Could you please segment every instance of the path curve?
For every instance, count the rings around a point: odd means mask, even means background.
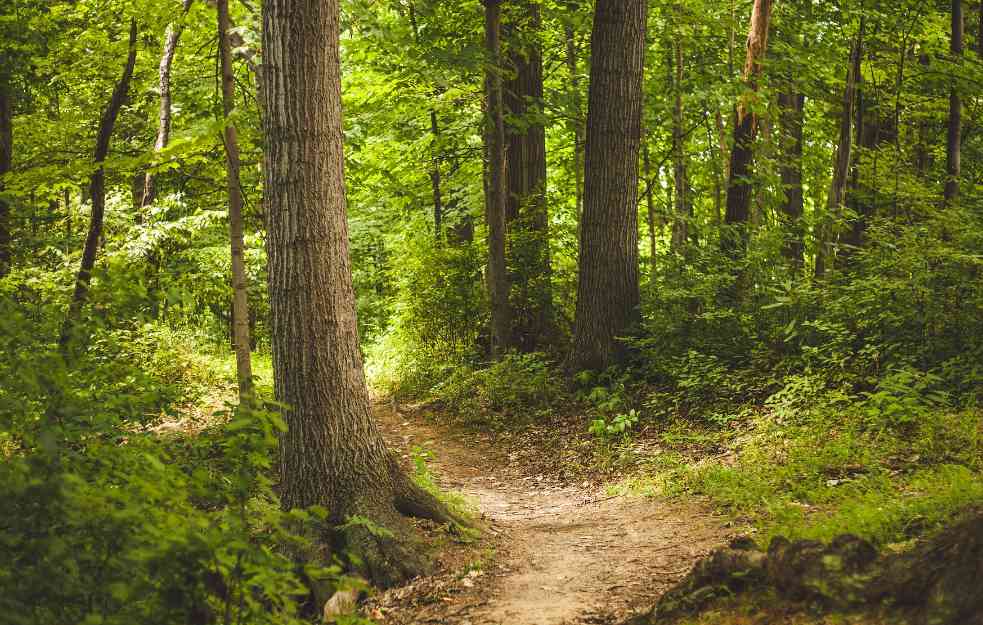
[[[459,492],[476,502],[492,536],[498,537],[494,568],[480,578],[464,583],[479,588],[454,600],[415,611],[396,609],[399,614],[384,620],[394,623],[443,623],[461,625],[573,625],[615,622],[652,604],[657,597],[688,572],[694,562],[728,540],[720,518],[699,506],[649,498],[609,497],[601,490],[560,484],[540,475],[524,475],[488,435],[466,434],[437,426],[418,414],[380,405],[375,412],[388,444],[406,457],[415,446],[431,452],[430,468],[442,488]]]

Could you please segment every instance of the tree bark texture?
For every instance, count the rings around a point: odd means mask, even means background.
[[[540,5],[536,2],[528,0],[517,4],[506,14],[510,33],[508,61],[514,77],[506,84],[503,96],[505,108],[512,123],[506,127],[508,192],[506,213],[509,233],[509,262],[513,323],[512,336],[516,346],[523,351],[533,351],[549,342],[552,320],[551,273],[546,190],[547,172],[545,128],[542,119],[543,89],[543,71],[541,45],[536,39],[541,28]]]
[[[947,130],[947,150],[946,171],[947,175],[944,190],[944,200],[946,205],[952,205],[957,201],[960,191],[961,159],[962,105],[958,81],[954,78],[950,88],[948,125]],[[958,66],[962,59],[964,46],[964,22],[962,0],[952,0],[951,19],[951,39],[950,43],[952,62]]]
[[[0,79],[0,193],[4,190],[3,177],[11,171],[12,167],[13,139],[13,100],[8,81]],[[0,277],[7,275],[11,268],[12,251],[11,246],[10,217],[10,204],[0,196]]]
[[[747,244],[749,234],[747,228],[750,217],[751,189],[751,177],[753,173],[754,143],[757,133],[757,116],[748,109],[748,99],[756,96],[767,47],[769,26],[773,0],[754,0],[747,43],[747,50],[743,78],[748,93],[741,97],[736,107],[734,138],[731,155],[725,217],[725,223],[736,230],[723,237],[724,249],[734,257],[743,257]]]
[[[240,183],[240,163],[237,130],[230,117],[235,107],[235,80],[230,41],[228,34],[230,27],[228,0],[217,0],[218,39],[222,80],[222,95],[225,126],[223,139],[226,155],[228,199],[228,212],[231,256],[232,308],[232,341],[236,359],[236,367],[240,401],[251,394],[252,386],[251,353],[247,282],[244,253],[244,240],[243,201]]]
[[[638,170],[647,7],[646,0],[597,0],[591,38],[591,63],[585,160],[585,201],[580,243],[580,265],[573,346],[571,364],[578,369],[602,369],[622,359],[625,351],[619,340],[639,319],[639,272],[637,211]]]
[[[804,209],[804,200],[802,180],[803,176],[802,162],[805,95],[800,93],[787,92],[779,94],[782,155],[780,170],[784,199],[781,206],[781,210],[786,226],[786,240],[782,250],[787,261],[795,268],[801,268],[803,264],[804,250],[804,236],[802,220]]]
[[[172,107],[172,101],[170,81],[171,71],[179,40],[183,30],[183,23],[179,21],[168,25],[165,31],[163,50],[158,70],[159,92],[160,97],[158,119],[158,130],[154,148],[154,152],[160,152],[168,145],[171,127]],[[154,173],[148,170],[144,176],[142,196],[140,206],[144,209],[155,201],[156,194]],[[182,10],[182,17],[188,13],[192,4],[193,0],[184,0]]]
[[[135,65],[137,48],[137,26],[136,19],[132,18],[130,23],[127,58],[121,77],[115,86],[107,106],[101,118],[93,158],[96,169],[90,178],[89,190],[92,206],[88,231],[68,313],[61,332],[60,345],[63,350],[68,347],[77,322],[87,298],[92,273],[101,239],[105,206],[105,171],[103,165],[109,151],[110,142],[119,112],[127,97]]]
[[[509,298],[510,290],[506,259],[508,178],[507,179],[503,92],[501,72],[501,0],[484,0],[486,52],[485,85],[486,124],[485,135],[485,146],[488,176],[485,197],[485,214],[488,233],[488,248],[487,285],[491,309],[491,351],[493,356],[500,356],[512,346],[512,313]]]
[[[282,505],[287,509],[323,505],[334,523],[343,523],[355,514],[365,517],[393,532],[391,536],[376,535],[360,524],[336,527],[323,545],[340,557],[349,552],[360,556],[360,571],[378,585],[392,585],[427,570],[425,557],[417,547],[402,513],[447,521],[447,512],[431,497],[412,485],[392,459],[371,414],[356,324],[356,309],[349,253],[345,197],[339,47],[339,0],[268,0],[263,3],[263,122],[266,144],[264,168],[268,224],[269,281],[275,396],[284,406],[288,429],[281,437],[279,468]]]

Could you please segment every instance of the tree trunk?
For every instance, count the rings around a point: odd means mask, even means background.
[[[522,351],[533,351],[549,342],[552,322],[552,304],[546,181],[547,172],[545,127],[542,122],[543,84],[542,52],[539,42],[535,40],[541,28],[540,8],[539,3],[528,0],[518,4],[508,15],[510,29],[514,35],[509,51],[509,61],[515,77],[508,82],[503,99],[510,118],[518,123],[507,129],[507,176],[508,180],[507,219],[509,223],[509,251],[513,323],[512,338]]]
[[[784,198],[781,208],[786,227],[786,240],[783,249],[784,256],[794,268],[799,269],[803,264],[804,245],[801,219],[804,211],[804,199],[802,181],[803,134],[805,97],[802,93],[787,92],[779,94],[779,102],[782,133],[781,137],[782,155],[780,171]]]
[[[168,24],[165,33],[163,50],[158,71],[160,100],[158,120],[158,131],[154,148],[154,152],[160,152],[168,145],[171,126],[171,114],[172,104],[170,82],[171,69],[179,40],[183,30],[183,21]],[[148,169],[144,177],[142,196],[140,205],[143,209],[152,204],[156,196],[156,190],[154,184],[154,173]],[[193,0],[183,0],[182,17],[188,13],[192,4]]]
[[[12,131],[13,99],[8,81],[0,81],[0,277],[6,276],[10,272],[12,259],[10,224],[10,204],[1,196],[4,189],[3,177],[11,171],[12,165],[12,144],[13,136]]]
[[[89,190],[92,206],[89,227],[68,313],[62,328],[59,342],[63,351],[68,347],[77,322],[87,298],[92,271],[101,239],[105,204],[105,172],[103,164],[108,153],[111,139],[118,114],[127,96],[135,65],[137,48],[137,21],[133,17],[130,24],[127,60],[121,78],[116,84],[107,107],[103,113],[99,126],[93,160],[97,168],[90,178]]]
[[[944,201],[947,206],[953,205],[958,199],[960,190],[961,160],[962,105],[958,80],[954,78],[950,88],[946,167],[947,175],[944,190]],[[962,60],[964,44],[964,23],[962,5],[962,0],[952,0],[951,19],[951,46],[952,62],[958,66]]]
[[[430,174],[433,202],[434,235],[436,243],[439,246],[442,240],[442,228],[443,212],[441,186],[440,151],[439,145],[440,137],[437,113],[435,109],[430,109],[430,115],[431,133],[433,141],[432,147],[431,168]]]
[[[266,0],[263,4],[263,124],[266,143],[264,168],[268,223],[269,282],[275,394],[285,411],[288,430],[282,434],[279,457],[281,503],[287,509],[323,505],[336,525],[358,514],[392,533],[373,532],[360,522],[336,528],[322,545],[327,551],[313,555],[323,563],[347,553],[358,556],[356,568],[378,585],[394,585],[428,569],[404,515],[422,516],[445,522],[451,519],[441,505],[412,484],[394,462],[371,415],[356,324],[356,307],[349,254],[345,196],[339,49],[339,0]]]
[[[232,341],[236,359],[236,367],[240,401],[249,396],[252,389],[251,354],[247,282],[244,254],[244,226],[242,213],[243,203],[240,182],[240,168],[237,130],[230,117],[235,107],[235,87],[231,48],[228,32],[231,27],[228,9],[228,0],[217,0],[218,39],[222,79],[223,112],[225,117],[224,144],[226,154],[228,197],[229,207],[228,211],[231,255],[232,307]]]
[[[488,182],[486,190],[486,222],[488,230],[488,258],[487,281],[491,310],[491,351],[493,356],[499,357],[512,346],[511,326],[512,321],[506,260],[506,238],[508,181],[507,176],[502,81],[500,72],[501,62],[501,0],[483,0],[485,8],[486,66],[485,75],[486,125],[485,135]]]
[[[571,124],[574,140],[573,152],[574,156],[575,196],[575,206],[578,226],[579,230],[583,208],[583,179],[584,171],[583,152],[585,141],[585,134],[581,101],[580,80],[576,50],[576,35],[572,27],[568,23],[565,27],[566,49],[566,61],[570,76],[570,85],[571,101],[573,105],[573,117]]]
[[[847,179],[851,164],[852,132],[857,86],[860,76],[863,46],[863,24],[852,47],[847,73],[846,84],[843,97],[839,138],[834,163],[834,169],[824,218],[817,221],[815,277],[820,278],[824,276],[832,260],[832,242],[834,235],[832,226],[837,216],[841,214],[846,200],[847,188]]]
[[[684,115],[682,93],[683,65],[683,53],[679,33],[673,33],[673,40],[670,52],[669,74],[670,86],[674,101],[672,120],[672,154],[675,201],[671,245],[671,251],[681,253],[689,237],[690,204],[689,199],[685,146]]]
[[[650,277],[654,279],[657,267],[656,215],[654,200],[652,190],[652,176],[648,141],[647,134],[643,129],[642,133],[641,144],[643,167],[643,176],[645,184],[646,212],[649,241],[650,265]]]
[[[741,97],[736,107],[733,148],[731,154],[725,218],[725,223],[733,229],[723,237],[723,249],[734,258],[742,258],[746,250],[749,232],[747,228],[750,217],[751,187],[751,177],[753,173],[753,146],[757,132],[757,116],[749,110],[748,99],[756,97],[766,52],[772,0],[754,0],[747,43],[747,52],[743,78],[748,93]]]
[[[602,369],[623,359],[624,350],[619,340],[639,319],[638,233],[637,222],[638,170],[647,7],[646,0],[596,0],[591,40],[591,62],[585,159],[585,202],[580,244],[580,265],[573,348],[571,364],[578,369]]]

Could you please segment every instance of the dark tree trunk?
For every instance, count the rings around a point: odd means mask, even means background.
[[[509,283],[506,260],[506,238],[508,182],[506,168],[506,155],[502,80],[500,71],[501,63],[501,0],[484,0],[485,10],[486,63],[485,78],[485,99],[486,113],[485,146],[488,175],[485,198],[488,235],[488,253],[487,284],[491,308],[491,351],[494,356],[500,356],[512,346],[513,342],[511,333],[512,315],[509,299]]]
[[[90,178],[89,193],[92,204],[89,228],[83,250],[81,262],[67,316],[63,325],[60,338],[60,344],[63,350],[67,348],[84,305],[87,298],[92,271],[101,240],[105,205],[105,172],[103,164],[108,153],[111,139],[118,114],[127,96],[135,65],[137,48],[137,22],[132,18],[129,31],[128,55],[121,78],[116,84],[108,104],[101,118],[93,158],[97,168]]]
[[[170,81],[171,69],[183,28],[182,21],[168,25],[165,32],[163,50],[159,66],[158,77],[160,98],[158,120],[158,130],[154,148],[154,152],[160,152],[168,145],[171,126],[172,103]],[[148,170],[144,177],[142,195],[140,203],[141,208],[145,208],[154,202],[156,195],[153,172]],[[183,0],[182,14],[187,14],[194,0]]]
[[[402,513],[447,521],[448,515],[436,500],[414,487],[393,461],[372,418],[356,324],[356,309],[349,254],[345,195],[339,48],[339,0],[268,0],[263,3],[263,124],[266,143],[264,168],[268,223],[269,280],[275,395],[284,407],[288,430],[282,435],[279,457],[281,499],[285,509],[325,506],[335,524],[358,514],[391,531],[392,535],[370,532],[362,523],[336,529],[325,547],[341,558],[347,551],[360,557],[360,571],[378,585],[392,585],[426,570],[426,562]],[[312,557],[329,558],[327,552]]]
[[[430,117],[431,133],[433,140],[431,163],[431,173],[430,173],[433,202],[434,236],[438,247],[441,243],[442,239],[442,228],[443,212],[441,187],[440,150],[439,146],[440,136],[437,113],[435,109],[430,109]]]
[[[244,253],[243,201],[240,183],[240,165],[237,130],[230,117],[235,107],[235,82],[230,41],[228,34],[231,27],[228,9],[228,0],[217,0],[218,39],[222,79],[223,110],[225,118],[224,141],[227,170],[228,210],[231,256],[232,308],[232,341],[236,359],[236,368],[240,402],[252,393],[251,353],[247,282]]]
[[[851,164],[852,140],[852,129],[857,97],[857,85],[860,78],[864,29],[862,23],[853,46],[852,46],[842,104],[839,138],[835,156],[832,180],[827,200],[826,216],[817,222],[815,275],[818,279],[824,276],[832,261],[832,243],[834,234],[832,225],[841,213],[846,201],[848,176]]]
[[[591,38],[591,60],[585,160],[585,201],[580,243],[580,265],[575,325],[571,364],[578,369],[602,369],[622,359],[624,352],[619,340],[639,319],[638,231],[637,222],[638,170],[647,7],[646,0],[597,0]]]
[[[786,240],[783,250],[784,255],[791,265],[797,269],[802,267],[804,250],[802,222],[804,206],[802,174],[804,110],[805,96],[799,93],[781,93],[779,97],[779,102],[782,130],[781,141],[782,147],[781,176],[784,199],[781,208],[786,227]]]
[[[513,335],[516,346],[525,351],[532,351],[548,343],[552,324],[552,303],[546,182],[547,173],[545,128],[542,121],[543,89],[542,47],[535,39],[541,29],[540,5],[529,0],[517,4],[507,15],[513,36],[509,49],[509,61],[515,77],[506,84],[504,96],[505,109],[515,125],[507,128],[507,168],[508,186],[507,219],[509,226],[509,254],[512,297]]]
[[[947,141],[946,180],[944,190],[944,200],[946,205],[953,205],[957,200],[960,192],[961,158],[962,106],[958,80],[953,78],[950,90]],[[951,19],[951,51],[953,63],[960,64],[963,55],[964,23],[962,5],[962,0],[952,0]]]
[[[641,144],[643,167],[643,176],[645,188],[647,227],[649,239],[650,269],[650,276],[654,279],[657,267],[656,215],[654,199],[652,189],[653,180],[652,176],[648,141],[647,134],[643,129],[642,133]]]
[[[747,247],[751,197],[754,153],[753,146],[757,132],[757,116],[749,110],[744,95],[736,106],[733,148],[731,152],[725,219],[725,223],[732,229],[723,236],[723,249],[734,258],[743,258]],[[757,92],[766,52],[772,0],[754,0],[747,43],[747,52],[743,78],[747,89],[753,93]]]
[[[13,99],[8,82],[0,79],[0,195],[4,190],[3,177],[11,171],[12,165],[12,144],[13,136],[12,129]],[[10,204],[0,196],[0,277],[7,275],[11,267]]]

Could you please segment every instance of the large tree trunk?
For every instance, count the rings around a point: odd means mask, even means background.
[[[228,9],[228,0],[217,0],[218,39],[222,78],[223,109],[225,118],[224,143],[227,164],[228,210],[231,256],[231,277],[233,294],[232,305],[232,341],[236,359],[236,367],[240,401],[251,394],[252,385],[251,354],[247,282],[244,254],[244,243],[243,202],[240,181],[240,165],[237,130],[230,117],[235,107],[235,83],[230,42],[228,34],[231,27]]]
[[[171,126],[172,102],[170,81],[171,69],[176,52],[178,43],[183,30],[183,20],[168,25],[165,32],[163,49],[158,72],[160,103],[159,101],[158,130],[154,148],[154,152],[160,152],[168,145],[169,141]],[[156,191],[154,183],[154,173],[148,169],[144,177],[142,194],[140,205],[143,209],[152,204],[156,196]],[[194,0],[183,0],[182,16],[187,14]]]
[[[961,160],[962,105],[958,81],[954,78],[950,89],[947,141],[947,175],[944,190],[944,200],[946,205],[952,205],[958,198],[960,190]],[[963,53],[964,23],[962,5],[962,0],[952,0],[951,19],[951,47],[952,61],[957,64],[961,61]]]
[[[782,152],[781,176],[784,198],[781,208],[786,227],[786,241],[783,247],[783,254],[792,266],[797,269],[802,267],[804,250],[802,222],[804,206],[802,175],[804,110],[805,96],[799,93],[787,92],[779,95],[779,102],[782,132],[781,138]]]
[[[12,108],[13,100],[10,90],[9,82],[5,80],[0,80],[0,194],[4,191],[3,177],[11,171],[12,165]],[[10,204],[0,195],[0,277],[7,275],[11,267]]]
[[[723,236],[723,249],[735,258],[741,258],[745,254],[748,238],[748,223],[750,219],[751,187],[751,177],[753,173],[753,146],[757,132],[757,118],[748,105],[747,99],[755,97],[758,88],[767,46],[772,0],[754,0],[747,43],[747,52],[743,78],[748,94],[742,96],[736,107],[736,120],[729,172],[729,179],[726,204],[725,223],[732,229]]]
[[[323,545],[340,558],[347,552],[359,556],[358,569],[376,583],[389,586],[427,570],[426,562],[402,513],[447,521],[449,516],[436,500],[415,487],[394,463],[371,416],[356,323],[356,309],[349,255],[345,192],[339,52],[339,0],[266,0],[263,4],[263,122],[266,144],[264,169],[268,223],[269,282],[275,394],[284,409],[288,430],[282,435],[279,456],[281,500],[286,509],[323,505],[337,525],[358,514],[393,533],[372,532],[360,522],[337,528]]]
[[[504,102],[510,118],[519,122],[507,129],[507,171],[508,183],[507,220],[509,224],[509,249],[512,291],[513,340],[522,351],[532,351],[549,342],[552,322],[552,303],[546,182],[547,173],[545,128],[542,122],[543,74],[541,45],[535,39],[541,29],[540,7],[537,1],[527,0],[516,5],[507,15],[511,32],[515,35],[510,43],[508,60],[515,75],[505,88]]]
[[[121,78],[116,84],[107,107],[103,113],[99,126],[93,160],[97,168],[90,178],[89,193],[92,204],[89,227],[70,305],[60,336],[60,345],[63,350],[67,348],[74,332],[76,323],[87,298],[92,271],[101,239],[105,204],[105,172],[103,163],[108,153],[111,139],[118,114],[127,96],[136,61],[137,41],[137,23],[134,17],[130,24],[127,60]]]
[[[637,222],[638,169],[647,6],[646,0],[597,0],[591,38],[591,61],[585,161],[585,203],[580,242],[580,265],[574,337],[571,364],[580,369],[602,369],[622,359],[624,351],[619,340],[639,319],[638,231]]]
[[[486,116],[485,145],[488,177],[485,198],[488,235],[488,254],[487,281],[491,310],[491,351],[494,356],[500,356],[512,346],[513,342],[511,333],[512,315],[509,299],[509,283],[506,260],[506,235],[508,182],[507,175],[502,80],[500,71],[501,63],[501,0],[483,0],[485,7],[486,67],[485,72],[485,96]]]
[[[816,224],[816,257],[814,274],[818,278],[824,277],[832,259],[833,224],[841,213],[846,201],[848,176],[851,165],[852,139],[852,129],[857,97],[857,85],[860,78],[864,29],[862,23],[853,46],[852,46],[842,104],[839,138],[835,156],[832,180],[827,200],[826,215]]]

